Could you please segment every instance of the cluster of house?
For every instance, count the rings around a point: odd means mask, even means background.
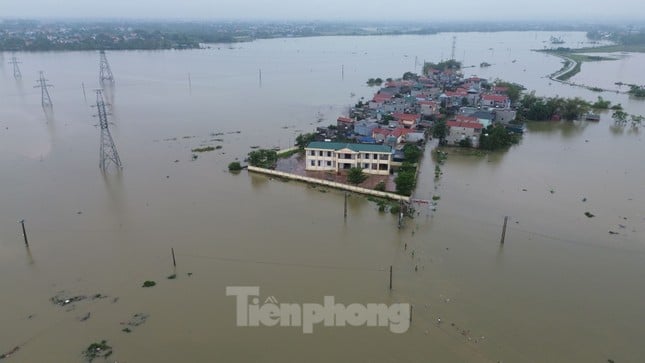
[[[423,143],[426,139],[425,129],[431,127],[434,121],[440,118],[442,108],[454,116],[447,121],[449,132],[445,140],[449,144],[457,145],[466,139],[470,139],[470,145],[477,147],[482,130],[494,122],[507,124],[515,119],[516,111],[512,109],[507,88],[488,84],[487,80],[476,77],[464,79],[461,74],[451,69],[441,70],[430,69],[427,75],[400,80],[389,81],[367,102],[360,101],[355,107],[351,108],[349,116],[338,117],[336,125],[325,128],[318,128],[317,141],[307,147],[306,169],[336,171],[358,166],[363,168],[365,172],[381,174],[390,170],[390,166],[385,166],[385,160],[397,161],[402,145],[406,143]],[[387,154],[387,149],[392,156],[387,159],[378,153]],[[372,155],[372,150],[379,150]]]

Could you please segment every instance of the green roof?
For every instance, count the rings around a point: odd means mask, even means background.
[[[307,148],[323,149],[328,150],[338,150],[346,148],[358,152],[372,152],[391,153],[391,147],[385,145],[363,144],[350,143],[330,142],[321,142],[315,141],[308,144]]]

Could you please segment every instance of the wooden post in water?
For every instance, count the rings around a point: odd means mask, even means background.
[[[413,309],[413,305],[410,305],[410,311],[409,322],[412,323],[412,317]]]
[[[393,271],[393,267],[394,266],[390,265],[389,274],[389,289],[392,290],[392,281]]]
[[[342,80],[344,80],[344,65],[341,65],[341,72]]]
[[[171,248],[171,251],[173,263],[173,267],[176,267],[176,261],[175,257],[174,248]]]
[[[400,229],[402,228],[403,210],[403,202],[401,199],[399,205],[398,223],[398,228]]]
[[[24,223],[26,221],[23,219],[18,222],[21,224],[23,233],[24,241],[26,246],[29,246]]]
[[[348,194],[349,193],[345,192],[344,201],[344,217],[346,220],[347,216],[347,206]]]
[[[191,76],[189,72],[188,75],[188,81],[189,93],[192,93],[192,87]]]
[[[505,240],[506,229],[507,227],[508,216],[505,216],[504,218],[503,229],[500,242],[502,244],[504,244]]]
[[[260,68],[259,71],[259,86],[262,87],[262,72]]]

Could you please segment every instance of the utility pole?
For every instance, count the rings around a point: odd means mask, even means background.
[[[53,104],[51,98],[48,91],[48,87],[53,87],[53,85],[47,83],[48,80],[44,78],[44,72],[40,70],[40,76],[36,86],[33,88],[41,88],[41,104],[44,109],[53,109]]]
[[[507,222],[509,217],[505,215],[504,220],[502,234],[501,236],[500,243],[501,244],[503,245],[505,241],[506,230],[507,228]]]
[[[18,80],[22,78],[21,72],[18,65],[19,64],[23,62],[19,62],[15,56],[13,57],[12,57],[10,62],[8,63],[13,65],[13,74],[15,79]]]
[[[106,84],[114,84],[114,78],[104,50],[100,50],[100,68],[99,83],[103,86]]]
[[[26,246],[28,247],[29,246],[24,223],[26,221],[23,219],[18,222],[21,224],[22,228],[24,241]]]
[[[108,126],[108,121],[105,103],[103,99],[102,90],[96,90],[97,97],[96,104],[98,112],[100,131],[100,156],[99,167],[104,174],[112,163],[119,170],[123,168],[115,145]]]

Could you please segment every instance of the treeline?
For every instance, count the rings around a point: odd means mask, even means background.
[[[522,95],[517,112],[517,118],[521,121],[529,120],[534,121],[542,121],[558,119],[573,120],[577,119],[588,112],[593,109],[606,109],[621,110],[622,106],[620,104],[612,106],[610,101],[605,100],[600,96],[595,103],[591,103],[577,97],[573,98],[550,97],[550,98],[536,96],[534,92]]]
[[[115,35],[108,33],[90,34],[69,39],[50,39],[44,35],[39,35],[33,38],[26,39],[22,37],[14,36],[0,38],[0,50],[7,51],[46,51],[69,50],[99,50],[103,49],[112,50],[118,50],[141,49],[145,50],[158,49],[177,49],[198,48],[200,42],[192,38],[182,34],[164,34],[160,32],[149,33],[144,31],[137,31],[134,35],[126,36]]]

